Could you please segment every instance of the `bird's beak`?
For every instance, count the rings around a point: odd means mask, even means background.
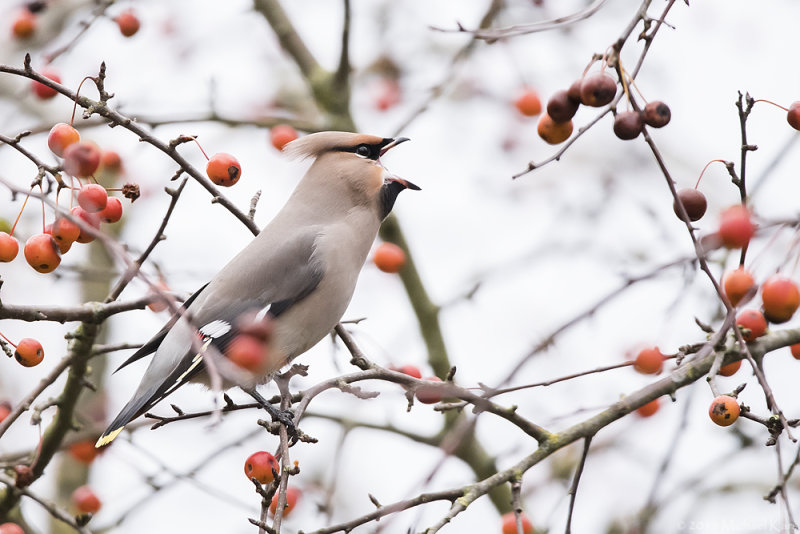
[[[409,141],[409,138],[403,137],[397,137],[399,138],[389,139],[388,141],[381,149],[379,156],[383,156],[387,151],[396,146],[404,142]]]
[[[386,178],[386,182],[390,183],[393,182],[397,183],[403,186],[404,188],[412,190],[421,190],[421,188],[413,183],[405,179],[394,176],[389,176],[391,177]]]

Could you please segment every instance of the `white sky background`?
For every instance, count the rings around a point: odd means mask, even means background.
[[[395,207],[428,290],[438,303],[455,301],[440,317],[460,385],[496,384],[535,343],[621,283],[624,275],[644,274],[657,265],[693,253],[683,224],[675,218],[666,184],[644,142],[616,140],[607,116],[555,163],[512,182],[510,176],[556,151],[536,136],[536,119],[520,119],[511,103],[525,81],[539,90],[543,100],[579,77],[590,57],[615,41],[639,3],[611,0],[597,15],[568,29],[483,45],[457,71],[446,95],[400,134],[413,139],[386,157],[387,168],[423,187],[401,195]],[[109,20],[98,21],[72,51],[55,61],[72,87],[105,60],[113,104],[129,115],[172,118],[207,111],[211,79],[221,114],[245,118],[268,114],[275,95],[305,90],[291,63],[284,59],[266,22],[244,1],[134,2],[143,25],[139,34],[126,41]],[[674,115],[669,127],[651,132],[679,186],[692,186],[705,163],[718,157],[739,162],[739,124],[734,103],[739,89],[786,105],[800,98],[796,59],[799,6],[796,2],[695,2],[676,5],[654,43],[636,83],[648,99],[668,102]],[[649,420],[626,417],[597,435],[580,485],[573,531],[598,532],[611,521],[638,513],[687,406],[691,415],[657,495],[677,494],[656,517],[653,532],[706,532],[763,532],[782,521],[781,507],[761,500],[775,482],[775,451],[761,448],[739,454],[735,430],[713,426],[706,415],[711,393],[702,380]],[[706,277],[674,270],[634,288],[562,337],[514,378],[519,385],[621,361],[632,347],[654,343],[670,354],[683,344],[704,340],[693,319],[719,323],[712,289]],[[375,111],[369,78],[356,76],[352,107],[360,131],[390,136],[443,77],[466,35],[430,32],[429,27],[474,26],[486,2],[353,2],[352,60],[357,73],[384,53],[403,67],[403,102],[389,113]],[[286,532],[319,528],[326,520],[314,513],[335,462],[340,462],[333,522],[371,511],[368,491],[385,504],[417,494],[441,453],[380,432],[353,431],[340,458],[333,457],[340,431],[333,425],[309,418],[301,426],[321,443],[294,447],[305,498],[286,524]],[[254,413],[231,415],[217,428],[185,422],[134,434],[134,446],[122,439],[93,465],[92,482],[105,504],[90,526],[106,526],[148,490],[141,473],[165,475],[153,457],[182,473],[211,452],[252,432]],[[113,532],[194,531],[254,532],[245,517],[257,517],[259,501],[242,472],[243,459],[256,450],[273,450],[278,440],[262,434],[225,449],[196,477],[241,505],[229,504],[184,482],[158,494]],[[250,240],[250,233],[191,182],[153,258],[164,267],[173,290],[189,293],[206,281]],[[158,128],[154,133],[166,141],[180,134],[198,134],[207,152],[233,152],[243,165],[243,179],[226,194],[245,210],[254,191],[263,190],[256,218],[261,226],[281,207],[305,166],[285,161],[269,144],[266,130],[193,123]],[[368,317],[354,332],[364,351],[380,364],[417,364],[430,374],[416,322],[399,281],[367,264],[346,318]],[[653,380],[625,369],[497,398],[552,431],[567,427]],[[161,191],[176,166],[122,129],[97,128],[81,134],[121,153],[129,180],[140,183],[145,196],[128,210],[123,240],[136,250],[149,243],[169,200]],[[409,414],[400,387],[363,384],[384,393],[375,401],[360,400],[332,391],[316,402],[315,410],[421,431],[437,429],[438,414],[418,403]],[[24,370],[11,361],[2,362],[0,388],[4,397],[16,399],[33,387],[65,351],[65,325],[1,321],[0,331],[11,338],[40,337],[48,357],[41,366]],[[74,275],[62,268],[65,277],[39,275],[20,261],[1,265],[3,302],[23,304],[75,303]],[[329,68],[337,61],[341,15],[339,2],[293,0],[283,3],[314,54]],[[0,133],[11,136],[26,128],[67,120],[71,107],[63,97],[43,106],[27,95],[26,82],[2,75],[0,90],[18,100],[0,102]],[[748,177],[751,191],[782,146],[795,134],[776,107],[757,105],[748,124],[749,140],[761,148],[749,156]],[[562,532],[566,516],[566,485],[550,481],[550,461],[526,473],[524,506],[536,526]],[[768,218],[797,216],[797,149],[791,150],[752,199],[757,213]],[[506,422],[483,415],[478,434],[504,468],[532,451],[536,444]],[[800,412],[795,386],[800,366],[784,349],[767,357],[766,372],[780,404],[791,419]],[[719,211],[739,199],[722,166],[714,164],[702,180],[710,211],[698,224],[704,233],[714,229]],[[773,243],[757,238],[747,256],[760,280],[784,264],[790,275],[796,258],[785,258],[792,236],[785,230]],[[311,365],[311,375],[294,388],[349,370],[346,353],[324,342],[298,360]],[[143,342],[167,319],[146,311],[113,322],[112,341]],[[444,532],[499,532],[497,514],[485,497],[461,514]],[[584,3],[547,1],[544,10],[516,0],[496,25],[521,23],[570,13]],[[422,530],[447,509],[441,503],[381,521],[382,532]],[[133,391],[145,367],[136,365],[110,378],[110,413],[116,413]],[[0,148],[0,175],[23,185],[36,173],[13,149]],[[473,475],[454,459],[444,464],[426,491],[465,485]],[[0,454],[32,447],[38,434],[21,420],[0,443]],[[745,369],[720,383],[724,389],[748,381],[742,400],[764,415],[763,394]],[[188,386],[170,399],[186,410],[209,408],[212,395]],[[0,61],[21,66],[23,50],[3,36]],[[41,212],[30,206],[23,217],[21,237],[36,231]],[[761,428],[744,420],[736,428],[761,443],[767,437]],[[749,488],[732,494],[701,495],[724,482]],[[88,11],[66,18],[63,36],[72,36]],[[27,146],[49,159],[43,134],[25,141]],[[1,194],[0,216],[12,220],[18,207]],[[188,144],[179,150],[201,169],[204,164],[200,152]],[[631,39],[622,53],[631,68],[641,47]],[[582,108],[575,119],[576,128],[592,119],[597,111]],[[28,505],[31,521],[44,529],[48,520]],[[62,265],[81,265],[81,252],[71,251]],[[458,300],[478,280],[482,285],[472,300]],[[122,297],[140,296],[145,287],[133,284]],[[555,463],[578,453],[577,448],[554,455]],[[798,518],[798,494],[794,486],[789,494]],[[783,440],[785,463],[796,450]],[[658,16],[664,3],[655,0],[649,14]],[[47,476],[32,489],[47,494]],[[3,20],[13,7],[5,0]]]

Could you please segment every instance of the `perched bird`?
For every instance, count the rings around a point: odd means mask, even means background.
[[[419,190],[417,186],[391,174],[382,165],[379,158],[393,147],[407,140],[341,132],[320,132],[303,137],[287,145],[283,151],[293,158],[315,158],[313,163],[284,206],[269,224],[209,282],[184,303],[184,313],[174,319],[119,367],[155,353],[134,395],[97,441],[97,447],[110,443],[129,422],[141,415],[186,382],[209,380],[204,357],[210,344],[222,354],[237,334],[237,319],[249,311],[270,319],[271,329],[268,345],[268,361],[260,368],[256,382],[264,382],[288,362],[309,349],[329,333],[341,318],[350,301],[360,272],[383,219],[389,214],[399,193],[405,189]],[[255,383],[226,385],[240,385],[269,409],[269,405],[255,391]],[[270,411],[275,420],[277,411]]]

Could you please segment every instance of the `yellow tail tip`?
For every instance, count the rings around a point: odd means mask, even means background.
[[[101,436],[97,441],[94,448],[99,448],[109,444],[121,433],[125,426],[119,428]]]

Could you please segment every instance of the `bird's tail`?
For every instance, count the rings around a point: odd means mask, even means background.
[[[95,447],[98,448],[109,444],[118,436],[129,422],[143,414],[153,406],[153,399],[152,395],[146,395],[136,396],[128,402],[96,442]]]

